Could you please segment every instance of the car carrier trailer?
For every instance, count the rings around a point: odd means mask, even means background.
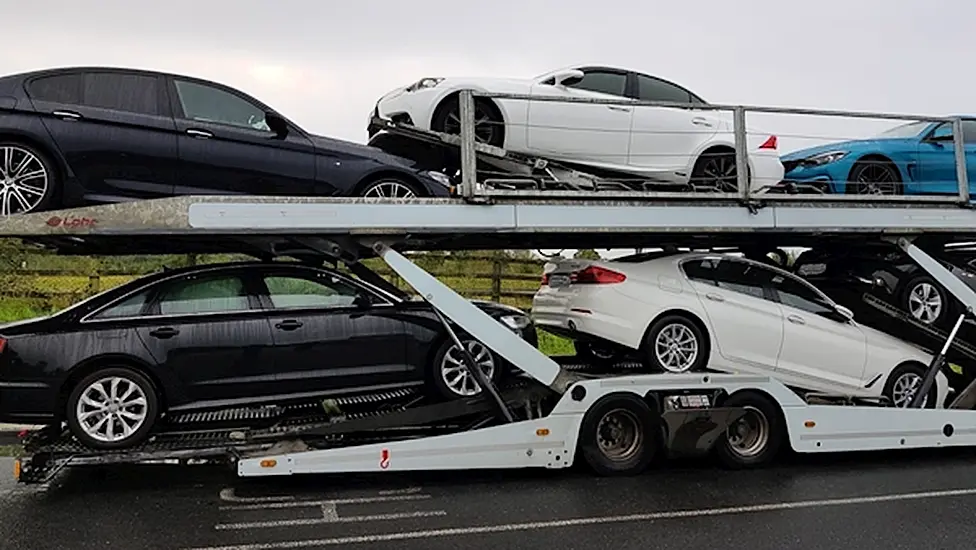
[[[936,355],[911,406],[904,409],[842,396],[802,393],[766,376],[716,373],[644,374],[623,367],[599,374],[591,366],[566,364],[546,356],[409,260],[401,250],[432,250],[646,246],[667,243],[689,246],[767,240],[799,246],[814,243],[823,233],[892,240],[963,304],[976,305],[976,294],[916,245],[928,239],[973,239],[976,211],[956,205],[855,203],[779,203],[759,209],[704,198],[669,202],[513,199],[476,204],[457,199],[412,199],[398,200],[256,197],[188,196],[20,215],[0,221],[0,235],[45,245],[67,254],[238,252],[273,258],[287,256],[356,265],[363,258],[378,256],[435,309],[452,337],[457,338],[448,320],[521,370],[525,375],[500,388],[479,376],[483,390],[476,398],[434,404],[409,391],[357,395],[315,403],[290,403],[272,407],[221,410],[170,416],[147,444],[123,451],[93,451],[72,440],[60,426],[49,426],[24,436],[25,455],[15,465],[20,482],[45,482],[64,467],[155,460],[219,459],[234,462],[239,476],[266,476],[304,473],[513,468],[564,468],[582,460],[600,474],[636,474],[662,455],[715,452],[728,467],[752,467],[770,463],[782,449],[811,453],[976,445],[976,389],[969,386],[943,408],[920,407],[956,333],[952,331]]]

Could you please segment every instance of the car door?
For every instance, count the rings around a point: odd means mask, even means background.
[[[179,166],[174,193],[178,195],[191,194],[231,194],[299,196],[332,194],[334,190],[330,185],[317,183],[315,149],[311,139],[292,126],[283,138],[271,130],[266,120],[267,107],[233,89],[187,78],[172,77],[168,86],[178,133]]]
[[[810,387],[810,383],[828,384],[855,387],[862,385],[867,354],[867,344],[865,335],[855,323],[847,320],[838,314],[832,302],[824,295],[809,284],[794,277],[777,273],[772,282],[778,300],[785,316],[782,347],[776,371],[786,378],[794,380],[798,386]]]
[[[85,199],[98,202],[160,197],[170,194],[174,183],[177,142],[174,122],[165,99],[163,78],[156,74],[107,70],[60,73],[32,79],[26,85],[28,95],[72,173],[73,179],[80,184]]]
[[[780,306],[772,300],[772,296],[767,286],[772,277],[771,272],[757,264],[744,262],[731,257],[708,257],[710,258],[688,260],[682,264],[682,268],[700,299],[712,328],[715,349],[728,363],[732,363],[754,372],[761,371],[771,374],[775,369],[783,334],[783,318]]]
[[[605,167],[619,167],[627,164],[633,107],[625,105],[592,104],[533,100],[529,102],[527,137],[528,147],[534,154]],[[536,84],[531,88],[531,95],[587,99],[591,98],[625,100],[628,78],[627,72],[609,69],[584,68],[584,79],[566,86],[562,85]]]
[[[918,143],[919,188],[922,193],[957,194],[959,187],[956,166],[952,124],[947,122],[938,126],[927,136]],[[976,196],[976,121],[963,121],[964,146],[970,194]]]
[[[261,273],[262,301],[268,313],[275,345],[275,362],[276,376],[283,393],[295,394],[400,385],[422,380],[422,373],[407,364],[405,324],[398,317],[392,304],[350,280],[328,271],[269,268]]]
[[[693,153],[718,132],[719,128],[715,112],[667,107],[637,106],[634,110],[633,126],[630,135],[628,163],[635,167],[655,172],[686,171]],[[636,77],[638,98],[643,101],[676,102],[690,105],[703,102],[685,89],[663,80],[639,73]]]
[[[256,295],[248,291],[240,270],[224,270],[211,273],[203,272],[159,283],[151,296],[147,314],[141,320],[137,332],[157,362],[179,379],[189,399],[196,401],[247,400],[274,394],[274,370],[272,364],[273,341],[268,321]]]

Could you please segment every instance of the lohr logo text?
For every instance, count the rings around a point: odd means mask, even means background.
[[[93,218],[83,217],[79,218],[73,217],[65,217],[53,216],[46,221],[46,224],[51,227],[79,228],[84,227],[91,227],[97,225],[97,220]]]

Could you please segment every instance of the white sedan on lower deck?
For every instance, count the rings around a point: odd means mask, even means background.
[[[541,99],[478,98],[475,105],[476,140],[519,153],[543,157],[583,170],[669,184],[690,185],[698,190],[734,191],[737,187],[732,114],[707,108],[709,104],[688,89],[657,77],[625,69],[597,66],[579,66],[560,69],[529,79],[472,77],[426,78],[387,93],[378,100],[372,115],[428,130],[456,134],[460,132],[458,94],[463,88],[485,93],[516,94]],[[750,127],[747,131],[749,173],[754,191],[781,183],[785,171],[779,157],[777,137]],[[629,105],[636,100],[683,104],[675,107]],[[586,103],[586,99],[615,100],[621,104]],[[541,100],[545,97],[563,98],[567,101]]]
[[[786,385],[810,391],[869,398],[885,397],[896,406],[908,405],[933,356],[901,340],[854,322],[852,313],[797,276],[768,265],[726,254],[654,252],[605,261],[563,259],[547,262],[542,285],[534,297],[531,316],[539,329],[571,338],[592,350],[622,348],[639,354],[645,364],[658,371],[680,373],[706,369],[770,375]],[[948,393],[948,379],[940,372],[925,406],[943,406]]]

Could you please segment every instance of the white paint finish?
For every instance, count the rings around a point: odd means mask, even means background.
[[[565,327],[574,322],[580,334],[598,337],[645,354],[645,340],[652,324],[664,314],[677,312],[702,322],[711,346],[709,368],[723,372],[765,374],[778,377],[783,383],[813,391],[873,398],[881,395],[889,375],[906,360],[928,365],[933,356],[903,341],[857,323],[825,318],[814,311],[830,311],[836,306],[825,294],[784,271],[729,255],[685,253],[633,263],[623,258],[595,261],[551,260],[545,268],[551,283],[540,287],[533,299],[532,316],[538,327]],[[558,284],[554,281],[588,267],[606,269],[625,275],[625,281],[605,284]],[[746,288],[744,284],[756,285],[769,284],[782,291],[792,288],[802,298],[772,302],[757,285]],[[949,387],[944,374],[937,377],[938,403],[943,403]],[[869,388],[863,387],[879,373],[884,377]],[[700,273],[682,271],[681,264],[692,270],[698,264]],[[659,283],[663,279],[670,281],[666,288]]]
[[[976,496],[976,489],[958,489],[905,493],[900,493],[829,499],[790,501],[737,506],[647,512],[623,515],[595,516],[527,522],[455,527],[315,539],[189,548],[183,550],[284,550],[385,542],[517,532],[526,532],[566,528],[667,520],[729,516],[808,509],[927,500]]]
[[[492,100],[500,105],[506,127],[505,148],[510,151],[617,171],[643,178],[652,178],[679,183],[686,183],[696,162],[710,146],[734,144],[730,112],[638,105],[624,95],[625,75],[612,77],[620,80],[619,91],[582,84],[563,85],[561,81],[548,82],[549,78],[580,69],[586,74],[599,69],[578,66],[556,69],[546,74],[527,79],[462,77],[447,77],[435,86],[408,92],[404,86],[380,97],[376,105],[381,117],[389,119],[400,114],[409,114],[415,127],[431,131],[432,114],[444,98],[463,89],[493,93],[522,95],[533,99],[496,98]],[[765,155],[761,162],[750,161],[755,179],[762,184],[781,181],[785,170],[776,155]],[[770,136],[758,128],[749,127],[748,154],[763,153],[757,147]],[[646,100],[673,101],[673,97],[651,97],[644,94]],[[598,104],[577,101],[595,99],[608,103]],[[559,98],[563,101],[542,100],[534,98]]]
[[[250,504],[220,506],[220,510],[233,511],[288,509],[333,505],[349,505],[428,500],[432,496],[425,494],[401,494],[397,495],[386,495],[327,499],[296,500],[263,502]]]
[[[417,519],[447,516],[447,511],[441,510],[402,512],[349,516],[339,516],[334,506],[330,507],[323,506],[323,518],[306,518],[249,522],[227,523],[214,525],[217,531],[260,529],[269,529],[318,525],[391,521],[410,519]]]

